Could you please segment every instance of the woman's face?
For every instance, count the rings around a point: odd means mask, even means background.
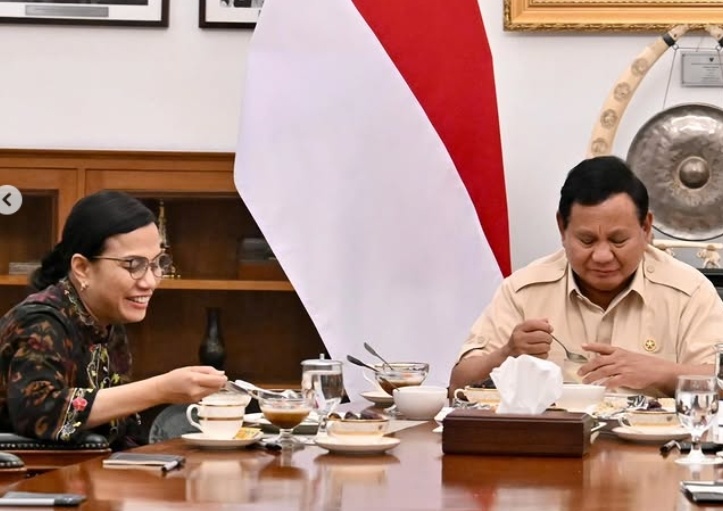
[[[79,291],[81,298],[91,314],[103,325],[139,322],[144,319],[150,299],[160,280],[149,267],[143,276],[138,279],[133,278],[127,268],[127,262],[107,259],[93,259],[85,265],[86,271],[84,276],[79,277],[79,281],[87,283],[87,288],[83,291]],[[143,257],[153,262],[161,253],[161,241],[156,224],[150,224],[131,232],[110,237],[106,240],[104,250],[98,257],[103,257],[124,259],[135,257]]]

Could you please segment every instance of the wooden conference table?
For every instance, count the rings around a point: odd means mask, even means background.
[[[203,510],[226,509],[278,510],[539,510],[677,510],[698,509],[679,492],[679,481],[690,479],[710,480],[723,476],[723,468],[703,467],[699,473],[674,462],[677,452],[665,459],[660,456],[657,445],[635,445],[604,434],[593,445],[589,454],[582,458],[549,458],[442,455],[441,434],[433,432],[434,423],[423,423],[396,433],[402,442],[386,455],[363,457],[332,455],[315,445],[296,452],[289,456],[260,448],[222,451],[190,447],[181,438],[143,447],[137,451],[182,454],[188,458],[185,467],[164,475],[146,470],[101,468],[102,457],[67,467],[16,483],[11,490],[83,493],[89,498],[78,510]]]

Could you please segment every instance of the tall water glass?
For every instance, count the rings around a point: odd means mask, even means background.
[[[700,446],[702,434],[714,423],[718,408],[718,398],[716,378],[712,376],[688,375],[678,376],[675,398],[677,414],[682,425],[691,434],[691,449],[688,456],[676,459],[676,463],[687,464],[714,464],[723,462],[722,458],[712,457],[706,457],[703,453]]]
[[[715,433],[713,436],[713,440],[717,443],[723,443],[723,407],[720,406],[721,391],[723,391],[723,343],[717,343],[714,348],[715,350],[715,375],[717,383],[719,398],[719,406],[718,417]]]
[[[325,428],[326,417],[341,403],[344,391],[342,365],[340,361],[321,358],[302,361],[302,391],[311,396],[314,404],[314,410],[318,416],[321,433]]]

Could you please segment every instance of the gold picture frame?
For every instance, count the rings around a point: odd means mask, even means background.
[[[706,25],[723,25],[723,2],[718,0],[529,0],[504,0],[504,29],[508,31],[664,31],[675,25],[688,24],[693,29],[701,29]]]

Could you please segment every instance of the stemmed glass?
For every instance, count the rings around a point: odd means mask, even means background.
[[[394,389],[410,386],[420,386],[424,381],[429,371],[429,363],[405,362],[397,362],[399,363],[381,364],[375,364],[374,366],[378,371],[374,373],[376,381],[385,392],[392,397]],[[385,409],[386,413],[392,416],[396,416],[400,415],[395,405]]]
[[[682,425],[691,434],[691,450],[686,457],[675,459],[677,463],[694,465],[713,464],[723,462],[719,457],[706,457],[701,450],[701,437],[714,422],[718,408],[718,399],[716,378],[711,376],[684,375],[678,377],[675,397],[677,414]]]
[[[302,361],[302,391],[311,397],[319,422],[319,433],[324,433],[326,428],[326,421],[328,416],[341,402],[344,393],[342,363],[337,360],[318,359]]]
[[[309,395],[303,392],[300,393],[284,391],[284,395],[276,395],[264,394],[257,397],[262,412],[265,418],[272,424],[279,428],[279,435],[274,441],[283,448],[297,448],[303,446],[303,443],[293,437],[293,429],[302,423],[312,410],[313,403]]]

